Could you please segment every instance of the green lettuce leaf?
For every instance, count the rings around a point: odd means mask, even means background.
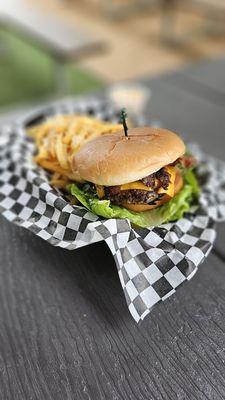
[[[70,185],[70,191],[79,201],[82,205],[95,214],[107,218],[121,218],[129,219],[131,223],[141,227],[148,227],[157,226],[167,222],[174,221],[182,218],[183,214],[189,210],[194,199],[197,199],[199,192],[199,187],[194,173],[190,170],[186,170],[184,174],[184,186],[182,190],[168,202],[157,208],[152,210],[141,212],[134,212],[122,207],[111,204],[109,200],[101,200],[94,196],[83,191],[75,184]]]

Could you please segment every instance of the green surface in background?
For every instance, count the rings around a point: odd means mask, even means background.
[[[14,34],[7,31],[0,30],[0,106],[3,106],[18,102],[26,102],[29,100],[35,101],[46,96],[55,96],[57,90],[56,79],[54,73],[55,62],[52,58],[31,44],[20,38]],[[83,93],[89,91],[98,89],[104,86],[102,82],[92,74],[71,65],[66,66],[66,73],[68,74],[70,93],[75,94]]]

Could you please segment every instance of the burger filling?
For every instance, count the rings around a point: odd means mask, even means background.
[[[172,164],[162,168],[158,171],[137,181],[122,185],[112,186],[105,186],[95,185],[97,196],[101,199],[108,199],[111,203],[116,205],[133,204],[143,204],[154,205],[164,197],[171,198],[177,193],[175,185],[177,181],[177,175],[182,180],[180,168],[192,168],[195,164],[195,159],[191,156],[184,155]],[[181,183],[180,188],[183,187]]]
[[[154,173],[142,179],[142,180],[119,186],[104,187],[104,197],[109,200],[114,204],[119,205],[124,203],[131,204],[153,204],[164,196],[164,192],[167,192],[170,185],[170,183],[174,181],[173,177],[176,172],[174,167],[165,167]],[[159,190],[161,187],[161,191]]]

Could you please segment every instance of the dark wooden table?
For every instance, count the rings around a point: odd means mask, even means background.
[[[193,279],[164,303],[159,304],[139,326],[134,322],[128,311],[111,254],[103,242],[71,252],[52,247],[30,233],[13,225],[1,218],[0,247],[0,396],[1,400],[84,400],[118,399],[147,400],[225,400],[225,265],[224,226],[219,228],[219,234],[215,248]],[[162,119],[164,125],[184,134],[185,138],[198,141],[205,150],[224,159],[225,139],[224,135],[225,117],[225,59],[214,62],[203,63],[172,74],[145,81],[154,92],[146,112],[153,117]]]

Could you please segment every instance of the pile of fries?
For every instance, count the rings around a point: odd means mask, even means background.
[[[45,122],[29,129],[28,134],[34,138],[37,148],[37,154],[34,159],[35,162],[45,169],[53,173],[51,181],[52,185],[65,190],[67,186],[71,181],[79,181],[79,177],[72,171],[71,164],[71,160],[74,153],[76,152],[87,142],[98,136],[119,131],[122,129],[122,125],[118,124],[113,124],[87,116],[86,115],[73,115],[58,115],[49,119]]]

